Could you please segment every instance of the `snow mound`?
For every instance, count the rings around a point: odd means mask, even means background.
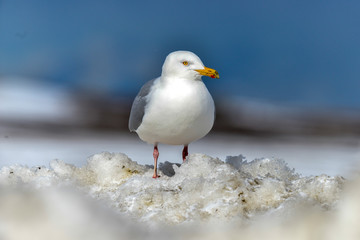
[[[115,239],[121,235],[123,239],[141,239],[148,238],[167,239],[168,233],[173,238],[177,236],[197,239],[201,238],[214,239],[217,233],[226,234],[228,237],[239,234],[250,224],[265,219],[284,221],[289,217],[305,210],[318,211],[320,215],[336,209],[346,181],[341,177],[332,177],[325,175],[310,177],[303,177],[287,166],[284,160],[264,158],[248,162],[242,155],[229,157],[225,161],[202,154],[192,154],[182,165],[166,162],[159,165],[161,178],[152,180],[152,166],[145,166],[133,161],[124,154],[103,152],[90,157],[84,167],[76,167],[58,160],[51,161],[50,168],[42,167],[11,166],[0,169],[0,227],[0,237],[11,235],[12,239],[23,239],[32,232],[35,239],[46,239],[47,234],[58,234],[58,239],[94,239],[97,235],[105,239]],[[181,235],[177,234],[180,228],[187,228],[194,225],[218,226],[211,231],[197,228],[191,232],[181,230]],[[50,232],[33,233],[42,227]],[[168,226],[171,230],[164,230],[163,226]],[[219,228],[220,223],[228,228]],[[149,228],[153,230],[149,236]]]

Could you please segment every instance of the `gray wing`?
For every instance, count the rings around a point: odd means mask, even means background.
[[[143,117],[145,112],[145,108],[147,103],[146,97],[149,93],[156,79],[152,79],[154,80],[149,81],[143,86],[133,102],[130,114],[129,123],[128,127],[130,131],[136,131],[139,126],[141,125]]]

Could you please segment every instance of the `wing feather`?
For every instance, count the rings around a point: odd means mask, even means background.
[[[149,81],[143,86],[133,102],[130,114],[129,123],[128,127],[131,132],[136,131],[139,126],[141,125],[143,117],[145,113],[145,109],[148,101],[146,97],[150,92],[153,85],[156,79],[154,79]]]

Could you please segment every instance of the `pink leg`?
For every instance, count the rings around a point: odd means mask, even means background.
[[[187,156],[188,156],[188,145],[184,145],[184,148],[182,153],[183,161],[185,161]]]
[[[154,147],[153,155],[154,159],[154,171],[153,178],[156,178],[161,177],[157,175],[157,161],[159,156],[159,152],[156,144]]]

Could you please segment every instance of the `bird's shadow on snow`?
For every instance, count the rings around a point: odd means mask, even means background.
[[[163,163],[159,163],[158,168],[163,174],[169,177],[171,177],[175,175],[175,171],[173,165],[177,165],[175,166],[179,167],[182,165],[179,163],[173,163],[166,161]],[[146,165],[146,167],[153,169],[154,166],[152,165]]]
[[[175,171],[173,165],[177,165],[175,166],[179,167],[182,165],[178,163],[172,163],[167,161],[163,163],[160,163],[159,166],[159,170],[161,170],[163,174],[169,177],[173,177],[171,176],[175,175]]]
[[[158,168],[163,174],[169,177],[171,177],[175,175],[174,165],[178,166],[176,167],[181,167],[182,164],[178,163],[172,163],[168,161],[163,162],[159,163]],[[227,156],[225,162],[226,163],[237,169],[238,171],[241,165],[246,159],[243,155],[239,155],[237,156]],[[145,165],[147,168],[152,169],[155,167],[152,165]]]

